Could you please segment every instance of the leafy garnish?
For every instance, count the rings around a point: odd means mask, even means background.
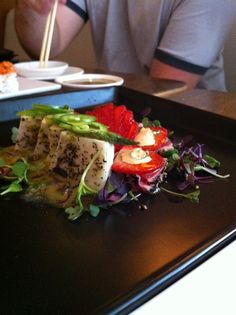
[[[186,193],[186,194],[178,192],[172,191],[163,187],[160,187],[162,191],[163,191],[169,194],[179,197],[185,198],[191,201],[192,202],[197,202],[198,204],[199,200],[200,190],[198,189],[192,192]]]
[[[89,208],[89,212],[91,216],[95,217],[100,213],[100,209],[99,206],[92,204],[90,204]]]
[[[176,174],[179,178],[183,177],[184,181],[177,185],[179,190],[184,191],[188,187],[193,187],[199,183],[205,183],[210,182],[210,177],[217,177],[223,179],[227,178],[231,175],[222,175],[217,172],[218,167],[220,166],[220,162],[211,156],[209,155],[203,154],[203,145],[198,143],[192,146],[188,146],[182,142],[174,147],[178,147],[178,150],[175,149],[162,153],[163,156],[167,157],[168,161],[167,169],[166,170],[168,174]]]
[[[168,161],[166,171],[168,172],[172,170],[177,164],[180,159],[179,152],[177,149],[172,149],[161,153],[162,156],[167,158]]]
[[[159,120],[154,120],[152,121],[147,118],[149,117],[145,117],[142,119],[142,123],[143,127],[161,127],[161,124]]]
[[[8,172],[0,174],[0,178],[2,178],[11,183],[8,184],[10,185],[6,185],[2,187],[1,186],[2,193],[1,191],[0,195],[4,195],[8,193],[15,192],[23,191],[22,184],[28,184],[28,179],[27,174],[29,167],[29,165],[26,160],[22,158],[22,159],[17,161],[12,165],[7,165],[4,160],[4,159],[0,158],[0,167],[5,169],[9,171]]]
[[[231,174],[223,175],[222,175],[216,172],[216,171],[209,168],[205,167],[201,165],[196,165],[194,168],[195,171],[203,171],[212,175],[213,176],[223,179],[225,179],[231,176],[229,175]]]
[[[28,183],[27,172],[29,167],[28,163],[24,160],[20,161],[17,161],[14,165],[13,163],[12,170],[13,174],[17,177],[18,177],[20,181],[26,181],[24,182]]]
[[[113,172],[112,172],[109,177],[104,188],[100,190],[96,198],[95,203],[104,208],[106,208],[112,205],[122,202],[126,202],[132,199],[128,196],[130,189],[125,176],[126,175]]]
[[[213,157],[209,155],[205,154],[203,157],[203,158],[208,164],[211,168],[219,168],[220,166],[220,162]]]
[[[82,175],[79,185],[77,189],[76,202],[76,206],[67,208],[65,211],[69,216],[67,217],[71,220],[74,220],[81,216],[86,210],[87,210],[82,202],[82,197],[86,196],[87,195],[97,195],[98,191],[90,187],[85,183],[85,179],[88,172],[99,155],[101,151],[98,151],[93,157],[87,166]],[[91,208],[90,210],[93,215],[95,211],[93,207],[91,211]]]
[[[2,196],[8,193],[10,193],[19,192],[23,190],[23,189],[19,181],[17,180],[14,181],[9,184],[9,185],[4,187],[4,191],[1,192],[0,195],[2,195]]]
[[[0,158],[0,167],[4,167],[2,166],[6,165],[6,163],[4,159],[2,158]]]

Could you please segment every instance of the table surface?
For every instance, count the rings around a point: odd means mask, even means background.
[[[196,89],[191,91],[186,91],[183,93],[174,93],[167,95],[162,96],[168,99],[194,107],[202,110],[211,112],[225,117],[230,118],[236,120],[236,94],[232,93],[217,91],[212,91]]]
[[[166,97],[177,94],[177,93],[184,92],[187,88],[185,83],[179,81],[164,79],[158,80],[160,79],[153,79],[145,75],[138,75],[130,74],[115,72],[106,72],[106,74],[110,74],[122,77],[124,80],[124,84],[125,86],[134,90],[162,97],[166,96]],[[104,71],[99,69],[89,69],[85,68],[85,73],[104,73]]]
[[[212,91],[200,89],[188,90],[186,86],[183,82],[174,81],[170,80],[158,80],[152,79],[146,76],[140,75],[127,74],[115,73],[117,75],[121,75],[124,79],[124,85],[129,88],[138,91],[164,98],[206,111],[214,113],[232,119],[236,120],[236,93],[232,93],[219,91]]]
[[[158,80],[152,79],[146,76],[136,76],[129,74],[125,74],[127,75],[122,75],[124,79],[124,85],[134,90],[161,97],[170,97],[173,95],[175,95],[185,91],[186,90],[186,86],[183,82],[161,79],[163,80]]]

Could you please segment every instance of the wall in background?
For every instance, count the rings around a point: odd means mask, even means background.
[[[9,10],[15,6],[16,0],[0,0],[0,49],[4,48],[4,32],[6,17]]]

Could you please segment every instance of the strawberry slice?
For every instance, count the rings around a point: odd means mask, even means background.
[[[142,148],[142,149],[152,151],[158,150],[166,144],[168,140],[168,130],[162,127],[151,127],[147,128],[142,128],[140,132],[141,134],[142,130],[148,130],[148,128],[153,135],[155,143],[154,141],[154,143],[150,145],[146,145],[141,143],[138,144],[143,147]],[[135,139],[135,141],[139,142],[138,137],[139,137],[139,133]]]
[[[113,121],[114,125],[112,127],[113,130],[111,131],[118,133],[118,134],[122,133],[122,131],[124,127],[123,119],[126,111],[127,111],[126,107],[124,105],[120,105],[120,106],[115,107],[113,111]]]
[[[129,139],[134,139],[137,134],[139,130],[138,124],[134,121],[133,121],[130,126],[130,127],[127,137]]]
[[[96,116],[97,121],[107,126],[108,126],[109,130],[131,140],[133,140],[137,134],[139,129],[138,124],[134,119],[133,112],[127,109],[125,105],[116,106],[112,103],[108,103],[104,105],[97,107],[92,110],[86,112],[86,114]],[[116,151],[122,147],[116,144]]]
[[[158,169],[163,169],[164,165],[165,165],[166,161],[163,157],[156,153],[152,151],[147,151],[146,153],[150,160],[146,162],[136,164],[129,162],[123,160],[124,153],[127,156],[132,156],[132,152],[139,147],[135,146],[124,146],[115,157],[112,167],[112,170],[118,173],[129,174],[143,174],[143,175],[154,171]],[[132,161],[132,157],[130,160]],[[137,159],[133,159],[134,161]]]
[[[114,107],[113,103],[107,103],[106,105],[97,107],[96,106],[93,110],[89,111],[88,111],[85,113],[91,115],[96,116],[98,122],[99,122],[109,127],[109,122],[114,119],[111,116],[112,111],[113,113]]]

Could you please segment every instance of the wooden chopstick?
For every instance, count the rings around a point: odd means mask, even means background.
[[[51,18],[51,13],[53,12],[50,12],[47,19],[45,28],[43,40],[41,50],[40,56],[40,60],[39,67],[41,68],[45,67],[45,55],[46,49],[48,38],[50,22]]]
[[[45,28],[43,40],[41,49],[39,67],[42,68],[47,68],[47,64],[49,59],[50,52],[52,41],[53,32],[55,23],[57,8],[58,4],[58,0],[55,0],[53,7],[50,12],[47,19]]]

